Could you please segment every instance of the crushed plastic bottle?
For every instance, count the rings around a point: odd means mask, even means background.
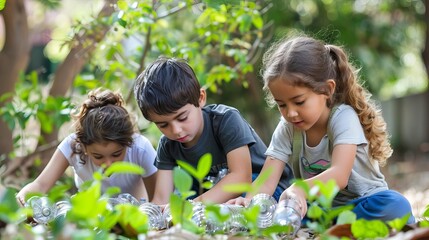
[[[270,195],[264,193],[260,193],[260,194],[255,195],[251,200],[248,206],[250,208],[254,206],[259,206],[258,225],[259,228],[266,228],[272,225],[273,223],[273,216],[277,206],[277,201]]]
[[[139,210],[144,213],[148,216],[149,224],[150,229],[155,230],[160,230],[166,228],[166,225],[163,213],[161,207],[153,203],[148,202],[144,202],[139,206]]]
[[[277,225],[286,226],[290,226],[290,231],[284,233],[282,237],[290,239],[294,237],[300,228],[302,219],[301,214],[301,208],[297,200],[293,199],[284,199],[279,202],[273,216],[273,224]]]
[[[245,226],[245,219],[243,213],[244,209],[246,208],[240,205],[226,204],[221,204],[221,212],[226,212],[230,215],[228,220],[225,224],[224,226],[224,230],[233,234],[244,232],[248,230]]]
[[[113,210],[116,205],[121,204],[131,204],[135,206],[139,206],[141,203],[140,201],[135,198],[135,197],[128,193],[121,193],[115,197],[111,197],[105,198],[107,201],[107,203],[106,208],[111,211]]]
[[[133,205],[138,206],[142,203],[141,202],[135,198],[135,197],[128,193],[122,193],[120,194],[116,197],[124,203],[129,203]]]
[[[56,217],[55,215],[54,221],[58,223],[64,223],[66,216],[68,212],[72,207],[70,203],[71,202],[65,201],[60,201],[56,203],[55,206],[57,210]]]
[[[222,168],[218,173],[216,176],[208,176],[204,179],[212,183],[212,185],[215,185],[223,178],[228,174],[228,169],[224,168]]]
[[[46,224],[54,219],[57,213],[57,208],[55,204],[48,197],[42,196],[43,197],[38,196],[34,196],[29,199],[28,200],[25,205],[27,207],[31,207],[33,211],[33,219],[36,223],[41,224]]]

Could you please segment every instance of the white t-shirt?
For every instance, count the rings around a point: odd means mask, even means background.
[[[357,150],[356,156],[347,187],[339,193],[334,200],[333,206],[342,205],[351,200],[354,199],[388,189],[384,176],[380,171],[378,162],[370,159],[368,151],[368,143],[358,117],[356,113],[352,107],[347,105],[340,105],[329,120],[328,125],[328,134],[324,136],[318,145],[310,148],[306,143],[305,131],[302,136],[303,142],[300,150],[300,175],[305,179],[310,178],[322,172],[330,167],[332,154],[329,150],[329,141],[332,140],[332,147],[338,144],[357,144]],[[287,163],[292,160],[293,134],[293,125],[289,123],[282,117],[274,132],[269,146],[265,155],[278,159]],[[333,136],[330,140],[328,135]]]
[[[132,146],[127,148],[125,156],[123,161],[132,163],[141,166],[144,170],[144,175],[130,174],[113,174],[108,178],[103,181],[102,188],[103,193],[108,187],[116,186],[120,188],[122,193],[128,193],[139,199],[146,196],[144,183],[142,178],[150,176],[158,170],[154,165],[154,161],[156,156],[156,152],[149,140],[140,134],[134,134]],[[93,180],[93,173],[100,169],[100,167],[94,164],[91,160],[87,160],[83,165],[79,155],[73,154],[71,144],[76,137],[76,133],[72,133],[59,144],[58,148],[64,155],[73,169],[75,178],[75,184],[79,190],[84,181]]]

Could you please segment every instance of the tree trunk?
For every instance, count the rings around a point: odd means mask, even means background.
[[[29,60],[30,48],[28,23],[27,22],[27,15],[25,7],[24,0],[10,0],[6,2],[5,7],[1,13],[4,19],[5,31],[5,41],[4,46],[0,53],[0,96],[2,96],[6,93],[13,93],[15,89],[15,85],[19,78],[19,74],[25,69]],[[9,129],[6,122],[0,117],[0,131],[1,135],[0,142],[0,156],[6,157],[5,164],[10,160],[7,155],[13,150],[13,140],[12,129]],[[11,96],[4,102],[0,102],[0,107],[2,107],[11,100]]]
[[[49,92],[50,96],[64,96],[70,88],[71,88],[75,78],[81,71],[95,48],[96,44],[102,40],[110,28],[110,25],[100,25],[98,29],[93,29],[94,31],[90,33],[84,33],[80,35],[76,35],[74,41],[76,44],[71,50],[63,62],[59,66],[55,73],[53,83]],[[97,18],[109,17],[114,11],[114,6],[117,0],[106,0],[104,5]],[[44,142],[39,142],[38,146],[48,143],[57,142],[59,128],[54,128],[51,133],[42,133],[41,135]],[[42,168],[47,164],[55,149],[54,147],[49,150],[42,152],[40,157],[42,161]]]

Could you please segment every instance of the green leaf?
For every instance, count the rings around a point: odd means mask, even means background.
[[[219,223],[224,223],[229,219],[230,215],[229,213],[222,213],[219,205],[207,205],[206,208],[206,214],[208,219],[212,219]]]
[[[115,210],[117,210],[120,212],[120,216],[118,220],[118,222],[122,228],[125,232],[127,236],[132,236],[136,234],[146,233],[148,230],[148,216],[140,211],[139,211],[138,207],[130,204],[120,204],[115,206]]]
[[[391,228],[397,230],[395,231],[400,231],[406,225],[409,218],[411,214],[412,213],[408,213],[401,218],[397,218],[393,220],[389,221],[387,221],[387,223]]]
[[[178,167],[175,167],[173,170],[173,180],[175,187],[179,192],[183,194],[185,192],[189,191],[192,187],[192,183],[193,181],[190,175],[182,169]]]
[[[389,234],[389,230],[387,226],[381,221],[379,220],[370,220],[360,219],[351,224],[351,228],[353,236],[359,239],[372,239],[376,238],[385,237]]]
[[[337,225],[346,224],[350,224],[356,221],[356,214],[353,212],[349,210],[345,211],[342,211],[339,215],[336,223]]]
[[[71,188],[71,185],[67,184],[60,184],[62,185],[57,185],[52,188],[48,193],[48,198],[55,202],[63,198],[67,195],[67,191]]]
[[[254,26],[258,29],[261,29],[262,28],[264,23],[263,24],[263,20],[262,17],[258,15],[259,16],[255,16],[255,14],[252,18],[252,22]]]
[[[205,189],[211,189],[213,187],[213,183],[209,181],[204,182],[202,183],[202,187]]]
[[[323,212],[323,211],[319,206],[315,204],[311,204],[309,208],[308,209],[307,214],[309,218],[314,219],[318,219],[322,216]]]
[[[212,158],[211,154],[207,153],[208,154],[204,154],[199,160],[197,167],[197,174],[196,178],[201,181],[207,176],[211,168],[212,164]]]
[[[174,194],[173,193],[170,197],[170,208],[172,219],[174,225],[181,224],[182,226],[185,220],[190,220],[192,216],[192,211],[193,207],[191,203],[189,201],[182,199],[178,196]]]
[[[73,196],[70,200],[71,200],[72,208],[67,215],[70,215],[72,219],[78,220],[87,219],[91,222],[91,219],[96,219],[98,215],[101,212],[99,207],[104,208],[106,203],[105,201],[103,206],[99,200],[101,193],[101,184],[102,183],[98,182],[87,189],[87,190],[79,192]]]
[[[115,162],[110,165],[106,170],[103,175],[107,177],[108,177],[114,173],[123,173],[134,174],[143,175],[144,173],[144,169],[141,167],[133,163],[120,161],[121,162]]]
[[[186,162],[179,160],[177,160],[177,164],[186,171],[192,176],[198,179],[198,174],[197,169],[193,167],[193,166]]]
[[[261,188],[270,177],[272,172],[273,172],[273,168],[271,167],[269,167],[269,168],[259,174],[255,181],[253,183],[253,189],[251,189],[251,193],[252,191],[253,195],[256,195],[258,193]]]
[[[227,192],[236,193],[241,193],[248,192],[252,190],[252,184],[248,183],[240,183],[236,184],[228,184],[224,186],[223,187],[222,189]]]
[[[0,11],[4,9],[6,1],[7,0],[0,0]]]

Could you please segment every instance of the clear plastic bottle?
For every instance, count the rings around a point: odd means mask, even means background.
[[[260,211],[258,217],[258,227],[261,228],[266,228],[272,225],[273,221],[273,216],[277,206],[277,201],[270,195],[264,193],[260,193],[260,194],[255,195],[251,200],[248,206],[249,208],[255,206],[259,206]]]
[[[207,221],[205,213],[206,209],[204,204],[200,202],[189,201],[193,204],[193,210],[192,208],[193,213],[192,216],[192,220],[197,226],[206,228]]]
[[[28,200],[25,205],[27,207],[31,207],[33,211],[33,219],[36,223],[41,224],[46,224],[54,219],[57,213],[57,208],[55,204],[47,197],[34,196],[29,199]]]
[[[146,203],[142,203],[139,207],[139,210],[144,213],[148,216],[149,224],[150,229],[157,230],[163,229],[166,228],[165,224],[164,215],[163,215],[161,207],[153,203],[148,202],[144,202]]]
[[[216,176],[207,176],[205,180],[206,180],[212,183],[212,185],[216,185],[220,180],[228,174],[228,169],[224,168],[222,168],[218,173]]]
[[[135,197],[128,193],[122,193],[120,194],[116,197],[124,203],[129,203],[136,206],[139,206],[141,202],[135,198]]]
[[[273,216],[273,224],[277,225],[286,226],[290,226],[290,231],[285,232],[282,236],[288,238],[293,238],[296,234],[300,228],[302,219],[301,214],[301,207],[296,199],[284,199],[279,202]]]
[[[227,222],[225,223],[224,230],[233,234],[242,232],[246,232],[248,230],[245,226],[245,219],[243,213],[244,209],[246,208],[240,205],[226,204],[221,204],[221,212],[228,212],[230,216]]]
[[[70,203],[71,202],[65,201],[60,201],[56,203],[55,206],[57,210],[56,217],[55,215],[54,221],[58,223],[60,222],[62,223],[65,221],[66,215],[68,212],[72,207]]]
[[[162,212],[163,216],[164,226],[165,228],[169,228],[173,226],[173,224],[171,212],[170,205],[168,204],[164,207],[163,214]]]

